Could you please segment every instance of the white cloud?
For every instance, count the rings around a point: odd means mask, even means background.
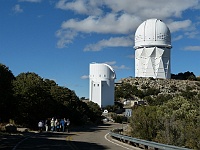
[[[164,20],[168,25],[172,33],[182,30],[187,31],[195,31],[196,29],[193,25],[191,20],[181,20],[183,12],[189,9],[195,9],[199,2],[199,0],[167,0],[153,0],[149,1],[145,0],[122,0],[124,1],[118,0],[72,0],[74,1],[66,0],[59,0],[56,4],[56,8],[64,10],[69,10],[74,12],[80,16],[81,14],[84,18],[78,19],[72,18],[62,23],[60,31],[65,31],[59,38],[60,47],[66,47],[67,44],[72,43],[75,36],[72,38],[67,39],[67,37],[65,34],[66,31],[71,32],[77,33],[92,34],[90,33],[107,34],[115,34],[118,36],[122,36],[122,34],[126,36],[134,35],[135,30],[139,25],[143,21],[149,18],[156,18]],[[110,38],[109,40],[101,40],[95,44],[91,44],[87,45],[84,49],[86,51],[98,51],[102,49],[107,47],[124,46],[130,46],[129,40],[125,45],[125,42],[119,43],[114,43],[114,39]],[[180,21],[174,21],[177,17]],[[181,38],[180,36],[177,38]]]
[[[41,0],[19,0],[19,2],[30,2],[37,3],[43,1]]]
[[[99,42],[95,44],[91,44],[87,45],[84,49],[84,51],[99,51],[104,48],[107,47],[124,47],[133,46],[133,40],[131,38],[127,37],[111,37],[110,39],[106,40],[105,39],[100,41]]]
[[[124,69],[129,70],[130,68],[125,66],[125,65],[118,66],[114,65],[115,66],[111,66],[116,70],[120,70]]]
[[[124,66],[126,65],[117,66],[116,63],[118,62],[114,61],[110,61],[112,62],[103,62],[106,64],[110,65],[113,69],[118,70],[126,69],[130,69],[131,68]]]
[[[133,55],[129,55],[126,57],[131,58],[135,58],[135,57],[134,53]]]
[[[122,0],[124,1],[118,0],[83,0],[75,0],[71,2],[72,1],[66,0],[59,0],[59,2],[57,2],[56,7],[57,8],[65,10],[71,10],[77,13],[81,14],[94,15],[98,15],[102,14],[104,8],[108,9],[106,10],[111,10],[111,12],[122,12],[120,11],[126,12],[130,14],[135,14],[135,16],[139,16],[140,18],[144,18],[144,19],[152,17],[165,18],[172,17],[170,16],[180,17],[183,12],[184,11],[189,8],[193,8],[197,6],[198,2],[198,0],[189,0],[191,1],[185,0],[167,0],[169,1],[163,0],[159,0],[159,2],[156,0],[146,1],[148,0],[139,0],[141,1],[135,0]]]
[[[66,21],[62,23],[62,28],[65,29],[69,29],[74,30],[85,33],[92,33],[90,32],[97,33],[101,33],[106,34],[110,33],[119,34],[126,34],[133,33],[135,29],[136,29],[140,22],[141,21],[137,18],[131,15],[127,14],[123,14],[119,16],[117,15],[119,14],[110,13],[105,16],[100,16],[102,17],[96,16],[89,16],[86,18],[82,20],[72,19]]]
[[[172,39],[173,41],[177,41],[183,38],[183,35],[180,35]]]
[[[23,10],[19,4],[17,4],[11,9],[16,13],[22,13],[23,11]]]
[[[67,0],[61,0],[56,4],[56,8],[62,9],[65,10],[71,10],[79,14],[95,15],[99,15],[102,14],[102,11],[99,7],[98,9],[98,5],[102,2],[101,1],[89,0],[78,0],[70,2]]]
[[[125,0],[121,1],[113,0],[104,0],[107,5],[111,7],[113,11],[122,11],[124,10],[129,13],[133,14],[133,13],[140,17],[141,18],[146,18],[155,17],[161,19],[167,18],[172,16],[179,17],[180,17],[183,11],[187,9],[195,6],[198,4],[198,0],[190,0],[192,1],[184,0],[167,0],[169,1],[163,0],[159,0],[159,2],[156,0],[150,0],[152,1],[144,0]]]
[[[184,48],[184,50],[193,51],[200,51],[200,46],[188,46]]]
[[[194,31],[190,32],[186,32],[185,35],[189,38],[194,38],[198,36],[199,35],[199,31]]]
[[[59,39],[57,43],[57,47],[59,48],[63,48],[67,46],[68,44],[73,42],[73,39],[77,36],[77,32],[68,30],[61,30],[63,29],[59,30],[56,32],[56,35]]]
[[[81,79],[88,79],[90,77],[88,75],[85,75],[81,76]]]
[[[192,24],[191,20],[184,20],[182,21],[174,21],[168,24],[168,26],[171,32],[175,32],[185,29],[187,29],[192,26]]]
[[[116,61],[111,61],[109,62],[103,62],[106,64],[111,65],[111,66],[116,64]]]

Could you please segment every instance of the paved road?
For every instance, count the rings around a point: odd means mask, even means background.
[[[10,141],[10,144],[8,140],[10,138],[0,140],[0,149],[21,150],[34,150],[38,149],[43,150],[97,150],[123,150],[127,149],[132,150],[138,150],[138,148],[134,148],[129,146],[125,144],[118,143],[118,142],[110,138],[110,137],[107,133],[112,129],[120,126],[118,125],[120,124],[105,124],[101,126],[86,128],[72,129],[70,133],[62,132],[52,132],[34,133],[28,134],[24,136],[19,136],[16,138],[13,137],[13,140]]]

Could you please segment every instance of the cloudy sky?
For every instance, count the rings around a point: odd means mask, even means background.
[[[160,19],[167,24],[171,32],[172,36],[171,65],[172,71],[175,74],[188,71],[193,72],[196,76],[200,76],[200,0],[121,0],[0,0],[0,62],[8,66],[15,76],[23,72],[34,72],[44,78],[55,80],[60,86],[64,86],[74,90],[79,97],[84,97],[88,98],[89,80],[88,82],[89,64],[93,62],[102,63],[107,63],[113,67],[117,75],[116,81],[130,76],[134,77],[135,64],[134,59],[134,35],[137,28],[141,23],[147,19],[154,18]]]

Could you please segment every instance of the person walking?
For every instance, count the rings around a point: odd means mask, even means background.
[[[40,121],[38,123],[39,132],[42,132],[43,128],[43,123],[44,122]]]
[[[61,119],[60,124],[62,132],[65,132],[65,123],[64,119]]]
[[[51,131],[54,131],[55,129],[55,122],[53,117],[51,120],[51,124],[50,122],[51,126]]]
[[[66,121],[66,127],[68,134],[69,132],[70,120],[68,118]]]
[[[50,119],[48,117],[45,121],[45,130],[48,131],[50,127]]]
[[[55,121],[56,129],[56,131],[59,132],[60,130],[60,122],[57,118]]]

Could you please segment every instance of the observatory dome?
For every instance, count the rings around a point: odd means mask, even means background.
[[[137,28],[135,35],[135,49],[142,47],[152,47],[150,46],[166,47],[171,48],[171,36],[169,28],[167,27],[165,23],[158,19],[149,19],[145,21]]]

